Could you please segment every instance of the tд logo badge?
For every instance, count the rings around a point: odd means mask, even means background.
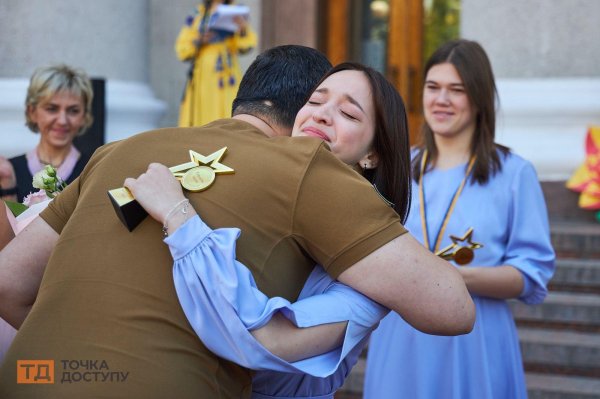
[[[54,384],[54,360],[17,360],[17,384]]]

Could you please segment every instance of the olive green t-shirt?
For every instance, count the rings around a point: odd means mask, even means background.
[[[321,264],[334,278],[357,261],[404,232],[398,217],[359,174],[336,159],[321,141],[311,138],[269,138],[249,124],[235,120],[220,120],[201,128],[174,128],[152,131],[100,148],[92,158],[81,176],[55,199],[40,216],[61,235],[46,269],[36,302],[8,353],[0,375],[0,398],[232,398],[249,397],[251,380],[249,371],[214,355],[204,347],[188,323],[177,299],[172,276],[172,259],[163,239],[160,223],[148,217],[130,233],[117,217],[107,195],[107,190],[123,186],[124,178],[140,176],[152,161],[171,166],[189,162],[189,149],[206,156],[227,146],[221,163],[234,169],[235,174],[217,174],[213,185],[201,193],[184,192],[193,206],[211,227],[239,227],[242,233],[237,245],[237,258],[251,269],[259,287],[269,296],[279,295],[294,301],[316,262]],[[54,384],[16,384],[16,361],[24,359],[54,360]]]

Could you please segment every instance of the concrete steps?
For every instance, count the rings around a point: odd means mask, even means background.
[[[563,259],[557,259],[555,274],[550,284],[550,289],[558,291],[581,292],[587,292],[600,293],[600,259],[587,259],[565,258]]]
[[[579,259],[600,259],[600,223],[593,223],[557,220],[551,222],[551,235],[553,244],[559,258],[564,259],[574,258]]]
[[[600,398],[600,224],[583,219],[581,214],[571,213],[577,217],[572,220],[560,218],[551,221],[551,233],[553,245],[557,254],[556,272],[549,286],[550,292],[542,305],[528,306],[514,300],[510,303],[518,328],[529,395],[529,399],[583,399]]]
[[[524,362],[526,370],[533,370],[540,372],[596,377],[600,383],[600,334],[563,330],[519,328],[519,334]]]
[[[573,213],[565,213],[550,221],[552,242],[557,255],[556,271],[549,286],[550,290],[544,304],[529,306],[517,301],[511,301],[510,305],[518,327],[529,395],[530,399],[576,399],[600,398],[600,225],[592,220],[589,214],[584,215],[580,209]],[[571,210],[577,209],[572,205]]]
[[[600,380],[595,378],[577,377],[569,377],[535,373],[527,373],[526,378],[529,389],[529,399],[598,399],[600,394]]]
[[[543,304],[531,306],[515,301],[510,302],[511,309],[515,318],[520,325],[528,326],[545,325],[551,328],[568,328],[580,331],[589,331],[600,332],[600,295],[591,293],[554,292],[550,292],[545,300]]]

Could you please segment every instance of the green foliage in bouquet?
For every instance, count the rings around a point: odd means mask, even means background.
[[[4,201],[8,207],[15,217],[18,216],[26,210],[29,208],[24,204],[12,201]]]
[[[16,218],[31,205],[38,202],[56,197],[66,186],[66,183],[58,176],[55,168],[50,165],[46,165],[42,170],[36,173],[33,177],[32,185],[40,191],[26,197],[24,203],[20,203],[11,201],[5,201],[6,204]]]

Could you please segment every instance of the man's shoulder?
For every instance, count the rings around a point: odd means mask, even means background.
[[[309,153],[313,154],[319,152],[323,152],[331,154],[333,156],[327,146],[322,140],[311,137],[294,137],[281,136],[277,137],[269,138],[269,142],[274,146],[280,147],[284,150],[290,150]]]
[[[326,176],[331,179],[335,179],[337,176],[350,174],[352,175],[356,174],[350,167],[338,159],[331,151],[326,143],[319,139],[308,137],[277,137],[273,138],[269,138],[260,150],[265,152],[265,159],[272,160],[277,167],[282,168],[293,167],[299,172],[303,174],[309,173],[313,176]]]
[[[201,126],[189,127],[163,127],[135,134],[124,140],[124,142],[146,140],[163,136],[178,136],[206,134],[214,134],[222,132],[226,132],[231,134],[250,133],[255,134],[260,137],[266,138],[266,135],[257,128],[246,122],[231,118],[219,119]]]
[[[232,119],[221,119],[199,127],[169,127],[159,128],[135,134],[123,140],[119,141],[116,147],[121,151],[160,151],[174,145],[184,145],[202,143],[235,141],[239,138],[248,138],[252,137],[255,140],[264,140],[268,138],[260,130],[249,124],[244,122]]]

